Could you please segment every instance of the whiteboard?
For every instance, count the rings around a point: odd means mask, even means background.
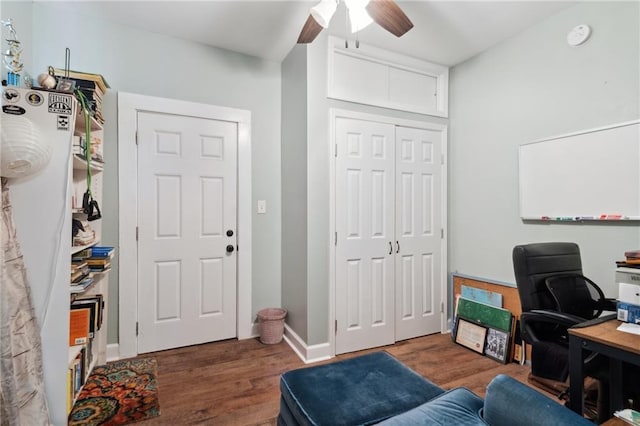
[[[555,137],[519,145],[519,189],[520,217],[525,220],[640,220],[640,120]]]

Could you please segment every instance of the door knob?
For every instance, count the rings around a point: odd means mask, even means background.
[[[232,237],[234,234],[233,230],[228,230],[227,229],[226,234],[228,237]]]
[[[232,253],[234,250],[234,246],[232,245],[227,245],[226,248],[226,252],[228,253]]]

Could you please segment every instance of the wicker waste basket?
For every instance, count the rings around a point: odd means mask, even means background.
[[[287,314],[287,310],[280,308],[267,308],[259,311],[257,314],[259,322],[258,326],[260,337],[260,341],[265,344],[277,344],[282,340],[284,331],[284,320]]]

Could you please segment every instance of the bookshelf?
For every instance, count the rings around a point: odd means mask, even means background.
[[[108,278],[112,253],[101,263],[92,261],[93,257],[101,248],[100,244],[102,236],[102,213],[103,173],[104,169],[103,144],[104,130],[101,113],[97,114],[95,107],[89,109],[92,113],[88,116],[89,138],[86,131],[87,118],[79,101],[72,140],[71,159],[71,191],[70,210],[74,234],[70,252],[71,269],[69,299],[69,338],[67,382],[67,413],[70,412],[88,376],[95,366],[106,363],[107,330]],[[87,205],[91,200],[95,201],[91,207]],[[85,93],[90,101],[96,101],[89,96]]]
[[[70,294],[70,257],[90,246],[99,244],[101,233],[100,220],[91,222],[97,231],[97,238],[80,246],[72,246],[72,219],[83,218],[83,212],[78,208],[72,209],[75,185],[87,178],[81,162],[75,161],[72,146],[74,139],[83,129],[83,117],[78,116],[78,103],[72,94],[40,89],[14,88],[20,98],[12,104],[25,110],[23,116],[38,126],[43,134],[50,142],[52,150],[50,161],[44,169],[26,179],[15,179],[10,182],[10,194],[16,231],[29,281],[35,316],[40,326],[42,354],[42,372],[51,424],[58,425],[66,424],[70,402],[67,391],[68,369],[82,349],[69,344],[70,315],[72,299],[84,298],[101,293],[106,303],[108,273],[95,275],[95,284],[76,296]],[[93,339],[92,351],[95,364],[106,361],[106,310],[104,310],[103,326]],[[96,198],[102,202],[102,172],[97,166],[92,181]],[[95,136],[102,136],[102,124],[97,120],[90,120]],[[56,103],[56,113],[49,112],[50,100]],[[2,106],[9,102],[3,97]]]

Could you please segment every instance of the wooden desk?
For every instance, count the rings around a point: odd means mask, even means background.
[[[610,416],[614,412],[623,408],[622,385],[622,361],[640,366],[640,335],[636,335],[619,331],[616,329],[622,322],[615,320],[611,320],[600,324],[582,328],[569,328],[569,363],[570,375],[569,408],[582,415],[583,411],[583,350],[599,353],[609,358],[610,378]]]
[[[629,426],[629,424],[621,419],[617,418],[618,417],[614,417],[601,424],[601,426]]]

